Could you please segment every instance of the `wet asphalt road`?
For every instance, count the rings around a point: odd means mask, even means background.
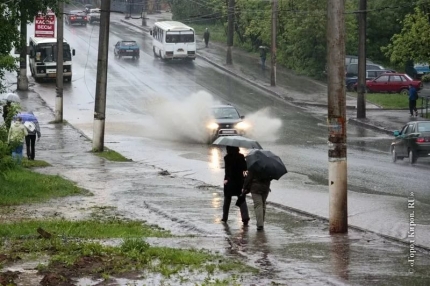
[[[152,129],[151,102],[163,99],[185,101],[191,94],[202,90],[211,93],[217,100],[235,105],[242,114],[251,114],[265,107],[271,107],[271,115],[282,120],[283,125],[275,142],[267,142],[268,137],[257,138],[265,149],[269,149],[276,153],[286,162],[289,172],[288,176],[273,184],[273,191],[269,197],[270,201],[324,217],[328,217],[327,170],[327,130],[322,126],[326,120],[321,116],[304,113],[301,109],[267,95],[237,80],[199,59],[192,63],[165,63],[153,57],[149,35],[119,22],[118,17],[112,16],[109,57],[106,145],[134,160],[158,166],[182,176],[196,179],[219,186],[223,177],[222,163],[223,151],[203,144],[157,139],[157,130]],[[403,162],[393,165],[387,152],[390,138],[375,132],[349,125],[348,130],[349,149],[348,154],[349,220],[350,224],[403,239],[406,238],[408,222],[407,196],[413,190],[419,208],[418,212],[420,226],[417,240],[420,244],[430,246],[430,191],[428,176],[430,160],[420,160],[414,168]],[[73,60],[73,82],[64,86],[64,118],[92,138],[92,126],[97,59],[98,25],[84,27],[76,26],[65,26],[65,37],[77,54]],[[137,61],[126,59],[117,60],[113,56],[113,45],[121,39],[134,39],[141,45],[141,58]],[[33,87],[51,107],[55,107],[55,83],[40,83]],[[30,25],[29,31],[35,29]]]

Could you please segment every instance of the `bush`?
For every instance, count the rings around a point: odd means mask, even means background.
[[[423,82],[427,82],[425,83],[430,82],[430,74],[424,74],[426,75],[422,76],[421,81]]]
[[[0,171],[2,172],[9,169],[16,167],[16,165],[12,159],[11,157],[12,147],[7,142],[8,135],[8,131],[4,122],[0,127]],[[19,103],[13,103],[10,108],[7,120],[13,121],[12,120],[12,119],[21,109]]]

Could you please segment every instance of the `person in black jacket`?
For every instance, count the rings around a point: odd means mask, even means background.
[[[242,193],[242,187],[244,183],[244,173],[247,169],[247,167],[244,155],[239,152],[239,148],[235,147],[227,146],[227,154],[224,158],[225,166],[224,189],[224,193],[223,216],[222,221],[227,223],[232,196],[240,196]],[[243,224],[247,226],[250,219],[246,201],[240,205],[241,216]]]

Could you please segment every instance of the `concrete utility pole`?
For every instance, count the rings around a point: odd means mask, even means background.
[[[367,15],[366,11],[367,7],[367,0],[360,0],[359,5],[358,23],[359,25],[359,39],[358,62],[358,68],[357,103],[357,118],[366,118],[366,102],[365,98],[366,94],[366,35]]]
[[[63,56],[64,46],[63,33],[64,31],[63,26],[63,22],[64,2],[60,1],[58,3],[57,30],[57,52],[56,83],[56,91],[55,114],[55,122],[63,122],[63,81],[64,77],[63,72],[63,66],[64,60]]]
[[[147,21],[146,23],[147,15],[147,0],[143,0],[142,3],[142,26],[147,26]]]
[[[110,14],[111,0],[103,0],[101,4],[101,12],[98,53],[97,74],[96,84],[95,105],[94,114],[93,137],[93,152],[102,152],[104,149],[104,138],[106,111],[106,102],[107,80],[108,59],[109,41],[109,32]]]
[[[272,0],[272,23],[271,44],[271,86],[276,86],[276,56],[277,40],[276,42],[277,36],[277,26],[278,4],[278,0]]]
[[[25,91],[28,90],[27,66],[27,12],[24,4],[20,4],[20,33],[21,37],[20,60],[20,69],[17,81],[17,89],[21,91]]]
[[[348,229],[347,213],[347,165],[346,126],[346,111],[345,76],[345,6],[344,1],[334,0],[327,0],[327,49],[328,71],[328,107],[329,149],[328,153],[329,161],[329,230],[331,234],[336,233],[346,233]]]
[[[228,25],[227,46],[227,57],[226,62],[229,66],[233,63],[232,58],[232,50],[234,35],[234,20],[235,0],[229,0],[228,5]]]

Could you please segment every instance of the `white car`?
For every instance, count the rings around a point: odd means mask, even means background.
[[[96,9],[90,9],[90,10],[87,16],[89,24],[91,24],[95,22],[100,22],[100,9],[98,8],[94,8]]]

